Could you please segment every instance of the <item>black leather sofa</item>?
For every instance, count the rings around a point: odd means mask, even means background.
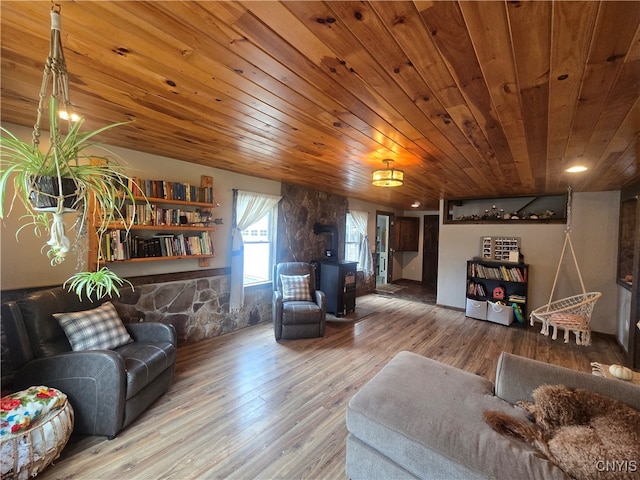
[[[95,308],[103,302],[84,301],[61,287],[32,293],[19,300],[2,303],[2,324],[15,374],[13,384],[15,391],[34,385],[44,385],[58,389],[67,395],[75,414],[74,433],[113,437],[143,412],[168,389],[173,379],[177,341],[173,325],[148,322],[124,324],[134,341],[113,350],[95,350],[73,351],[62,328],[52,316],[53,313],[82,311]]]

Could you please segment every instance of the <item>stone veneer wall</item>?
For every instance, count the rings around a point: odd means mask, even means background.
[[[271,284],[245,288],[245,304],[239,312],[229,312],[230,282],[229,274],[209,277],[136,285],[135,290],[123,292],[120,298],[113,302],[124,322],[152,321],[172,324],[176,329],[179,344],[192,343],[267,321],[271,321],[271,303],[272,291]]]
[[[346,224],[346,215],[348,208],[348,199],[344,197],[291,184],[282,183],[281,190],[282,199],[279,205],[278,228],[277,262],[298,261],[308,262],[313,260],[320,261],[324,259],[324,250],[330,248],[331,239],[329,234],[325,233],[316,235],[313,231],[313,226],[317,223],[324,225],[335,225],[338,232],[338,243],[337,256],[339,260],[344,259],[344,247]],[[357,295],[371,292],[375,287],[375,276],[365,277],[362,271],[357,274]]]
[[[295,185],[283,183],[281,187],[282,200],[279,205],[277,262],[285,262],[296,261],[309,262],[313,260],[322,260],[324,256],[324,251],[330,247],[330,235],[326,233],[316,235],[313,230],[314,224],[335,225],[338,232],[338,259],[344,259],[345,217],[348,205],[347,198]]]
[[[173,324],[176,329],[179,344],[192,343],[263,322],[271,322],[272,288],[271,283],[245,288],[245,304],[239,312],[229,312],[230,282],[229,268],[202,271],[167,274],[145,277],[130,277],[135,289],[120,288],[121,296],[110,299],[125,323],[147,321],[154,321]],[[52,287],[2,291],[2,302],[16,300],[34,291]],[[2,359],[3,365],[6,358],[6,341],[2,335]]]

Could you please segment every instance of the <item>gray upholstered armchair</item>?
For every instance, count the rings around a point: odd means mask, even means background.
[[[58,389],[67,395],[75,414],[74,433],[113,437],[144,411],[155,400],[167,390],[173,379],[176,348],[176,334],[173,326],[154,322],[129,324],[123,325],[112,306],[78,299],[77,295],[62,288],[54,288],[33,293],[17,301],[2,304],[2,324],[7,340],[11,362],[15,369],[14,386],[17,391],[32,385],[44,385]],[[118,322],[118,329],[126,338],[121,346],[111,349],[73,350],[68,336],[54,314],[71,312],[69,316],[81,317],[98,308],[103,311],[105,306],[112,310],[111,319]]]
[[[275,340],[286,339],[320,337],[324,336],[326,313],[326,298],[324,292],[316,290],[315,266],[302,262],[286,262],[274,265],[273,286],[273,320]]]

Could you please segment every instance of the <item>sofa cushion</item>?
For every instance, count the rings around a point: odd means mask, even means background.
[[[111,302],[106,302],[95,309],[76,312],[54,313],[53,317],[57,320],[64,331],[74,351],[91,350],[104,350],[113,349],[133,341],[121,320],[115,308]]]
[[[21,318],[34,355],[38,358],[51,356],[70,351],[71,347],[64,331],[59,324],[51,315],[60,312],[73,312],[92,309],[100,305],[85,299],[81,301],[76,293],[69,292],[61,287],[33,292],[16,302],[21,314]]]
[[[168,368],[174,364],[176,350],[174,345],[169,342],[148,343],[144,342],[135,342],[124,345],[114,350],[123,357],[125,366],[127,387],[126,392],[126,400],[130,399]]]
[[[347,408],[347,428],[352,435],[398,464],[412,474],[422,478],[431,459],[443,456],[489,478],[503,478],[507,472],[510,478],[567,478],[562,471],[525,443],[494,432],[483,420],[484,410],[497,410],[525,419],[525,412],[494,396],[492,383],[486,379],[409,352],[401,352],[352,398]]]
[[[309,286],[310,278],[310,274],[304,275],[280,275],[282,285],[283,301],[312,301]]]
[[[294,301],[283,303],[282,312],[282,324],[285,325],[312,324],[316,324],[319,322],[322,312],[320,307],[314,303],[309,301]]]

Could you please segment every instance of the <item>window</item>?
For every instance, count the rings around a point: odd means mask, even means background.
[[[345,247],[345,260],[350,261],[359,261],[360,250],[360,246],[362,242],[362,236],[359,232],[355,224],[351,213],[347,212],[346,217]]]
[[[258,283],[267,282],[271,280],[275,247],[274,234],[275,230],[274,223],[276,209],[264,216],[259,220],[242,231],[244,247],[244,263],[243,284],[246,285]]]

